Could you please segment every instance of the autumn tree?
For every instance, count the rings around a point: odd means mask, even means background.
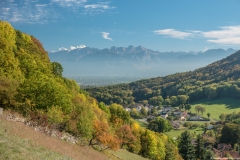
[[[129,112],[128,112],[125,110],[124,109],[122,106],[114,103],[115,104],[111,104],[109,107],[109,110],[111,114],[110,121],[112,123],[117,127],[121,126],[122,124],[126,124],[130,122],[130,116]]]
[[[122,148],[126,148],[130,147],[131,148],[134,143],[135,140],[136,142],[136,138],[133,134],[131,128],[129,124],[123,124],[125,125],[121,126],[122,127],[118,129],[116,133],[119,139],[120,143],[120,147]]]
[[[113,134],[107,122],[97,120],[96,122],[95,120],[93,127],[94,127],[94,131],[92,135],[92,137],[89,142],[89,146],[90,145],[94,147],[95,145],[99,146],[101,145],[105,147],[101,149],[104,150],[110,148],[110,149],[117,150],[119,147],[119,141],[117,137]]]

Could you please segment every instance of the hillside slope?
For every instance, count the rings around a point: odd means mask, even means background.
[[[86,146],[80,146],[71,144],[62,140],[57,139],[53,137],[48,136],[40,132],[35,131],[34,128],[27,127],[26,125],[17,122],[7,121],[3,115],[0,118],[0,159],[9,159],[13,160],[20,159],[24,160],[26,159],[43,160],[47,159],[58,160],[68,160],[72,159],[77,160],[87,160],[98,159],[104,160],[109,159],[107,156],[90,148]]]

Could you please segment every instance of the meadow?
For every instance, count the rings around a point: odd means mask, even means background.
[[[192,102],[192,107],[190,111],[193,113],[197,113],[196,112],[194,108],[199,105],[205,107],[205,111],[202,116],[208,118],[207,113],[210,113],[210,119],[213,120],[219,120],[219,115],[221,115],[223,113],[229,114],[234,112],[240,112],[240,101],[239,99],[229,98],[222,98],[220,99],[212,100],[206,99],[194,102],[193,104]],[[201,116],[201,113],[200,114]]]

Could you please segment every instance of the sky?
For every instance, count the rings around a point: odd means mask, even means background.
[[[102,49],[114,46],[121,47],[126,47],[130,45],[137,46],[141,45],[146,48],[158,51],[202,51],[219,48],[226,49],[231,48],[236,49],[240,49],[240,0],[107,0],[109,1],[101,0],[0,0],[0,20],[7,21],[16,29],[33,36],[40,40],[47,51],[56,51],[60,48],[75,48],[84,46]]]

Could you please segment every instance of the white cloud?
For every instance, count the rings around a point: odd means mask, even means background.
[[[50,0],[53,2],[60,5],[60,6],[65,7],[80,6],[87,2],[87,0]]]
[[[39,0],[24,0],[20,2],[20,1],[9,0],[9,1],[0,2],[0,19],[5,20],[12,22],[29,23],[41,23],[46,22],[46,21],[49,17],[49,15],[53,15],[51,10],[50,9],[48,4],[44,4],[38,3],[41,1]]]
[[[104,9],[109,9],[111,8],[107,5],[101,4],[93,4],[91,5],[85,5],[84,8],[88,9],[86,8],[97,9],[97,8]]]
[[[174,29],[166,29],[162,30],[155,30],[154,33],[162,35],[165,35],[173,38],[184,39],[189,37],[193,37],[194,35],[193,33],[187,32],[178,31]]]
[[[86,0],[50,0],[46,1],[38,0],[20,0],[22,1],[8,0],[4,1],[0,0],[0,19],[2,20],[6,20],[11,22],[26,23],[45,23],[49,21],[54,21],[58,19],[59,18],[64,16],[62,11],[58,10],[58,7],[61,7],[69,12],[76,14],[91,14],[93,15],[97,13],[101,13],[109,10],[115,7],[109,6],[110,2],[101,2],[94,4],[86,4],[89,2]]]
[[[203,37],[208,38],[210,39],[206,40],[209,42],[221,44],[230,45],[239,45],[240,43],[240,26],[224,26],[226,27],[221,27],[221,30],[217,30],[213,31],[203,32],[201,33]]]
[[[240,26],[227,26],[223,27],[219,27],[221,28],[219,30],[205,31],[194,30],[182,31],[178,31],[174,29],[168,29],[158,30],[152,31],[155,33],[160,35],[164,35],[168,36],[172,38],[183,39],[189,38],[190,37],[195,38],[199,37],[206,38],[206,41],[209,42],[218,44],[229,45],[239,45],[240,43]]]
[[[112,41],[112,38],[109,37],[109,34],[111,33],[105,32],[101,32],[103,38],[108,40]]]
[[[98,2],[100,3],[92,4],[86,4],[83,6],[84,10],[84,13],[87,14],[95,14],[105,12],[115,8],[114,6],[110,6],[110,4],[109,6],[110,2]]]

